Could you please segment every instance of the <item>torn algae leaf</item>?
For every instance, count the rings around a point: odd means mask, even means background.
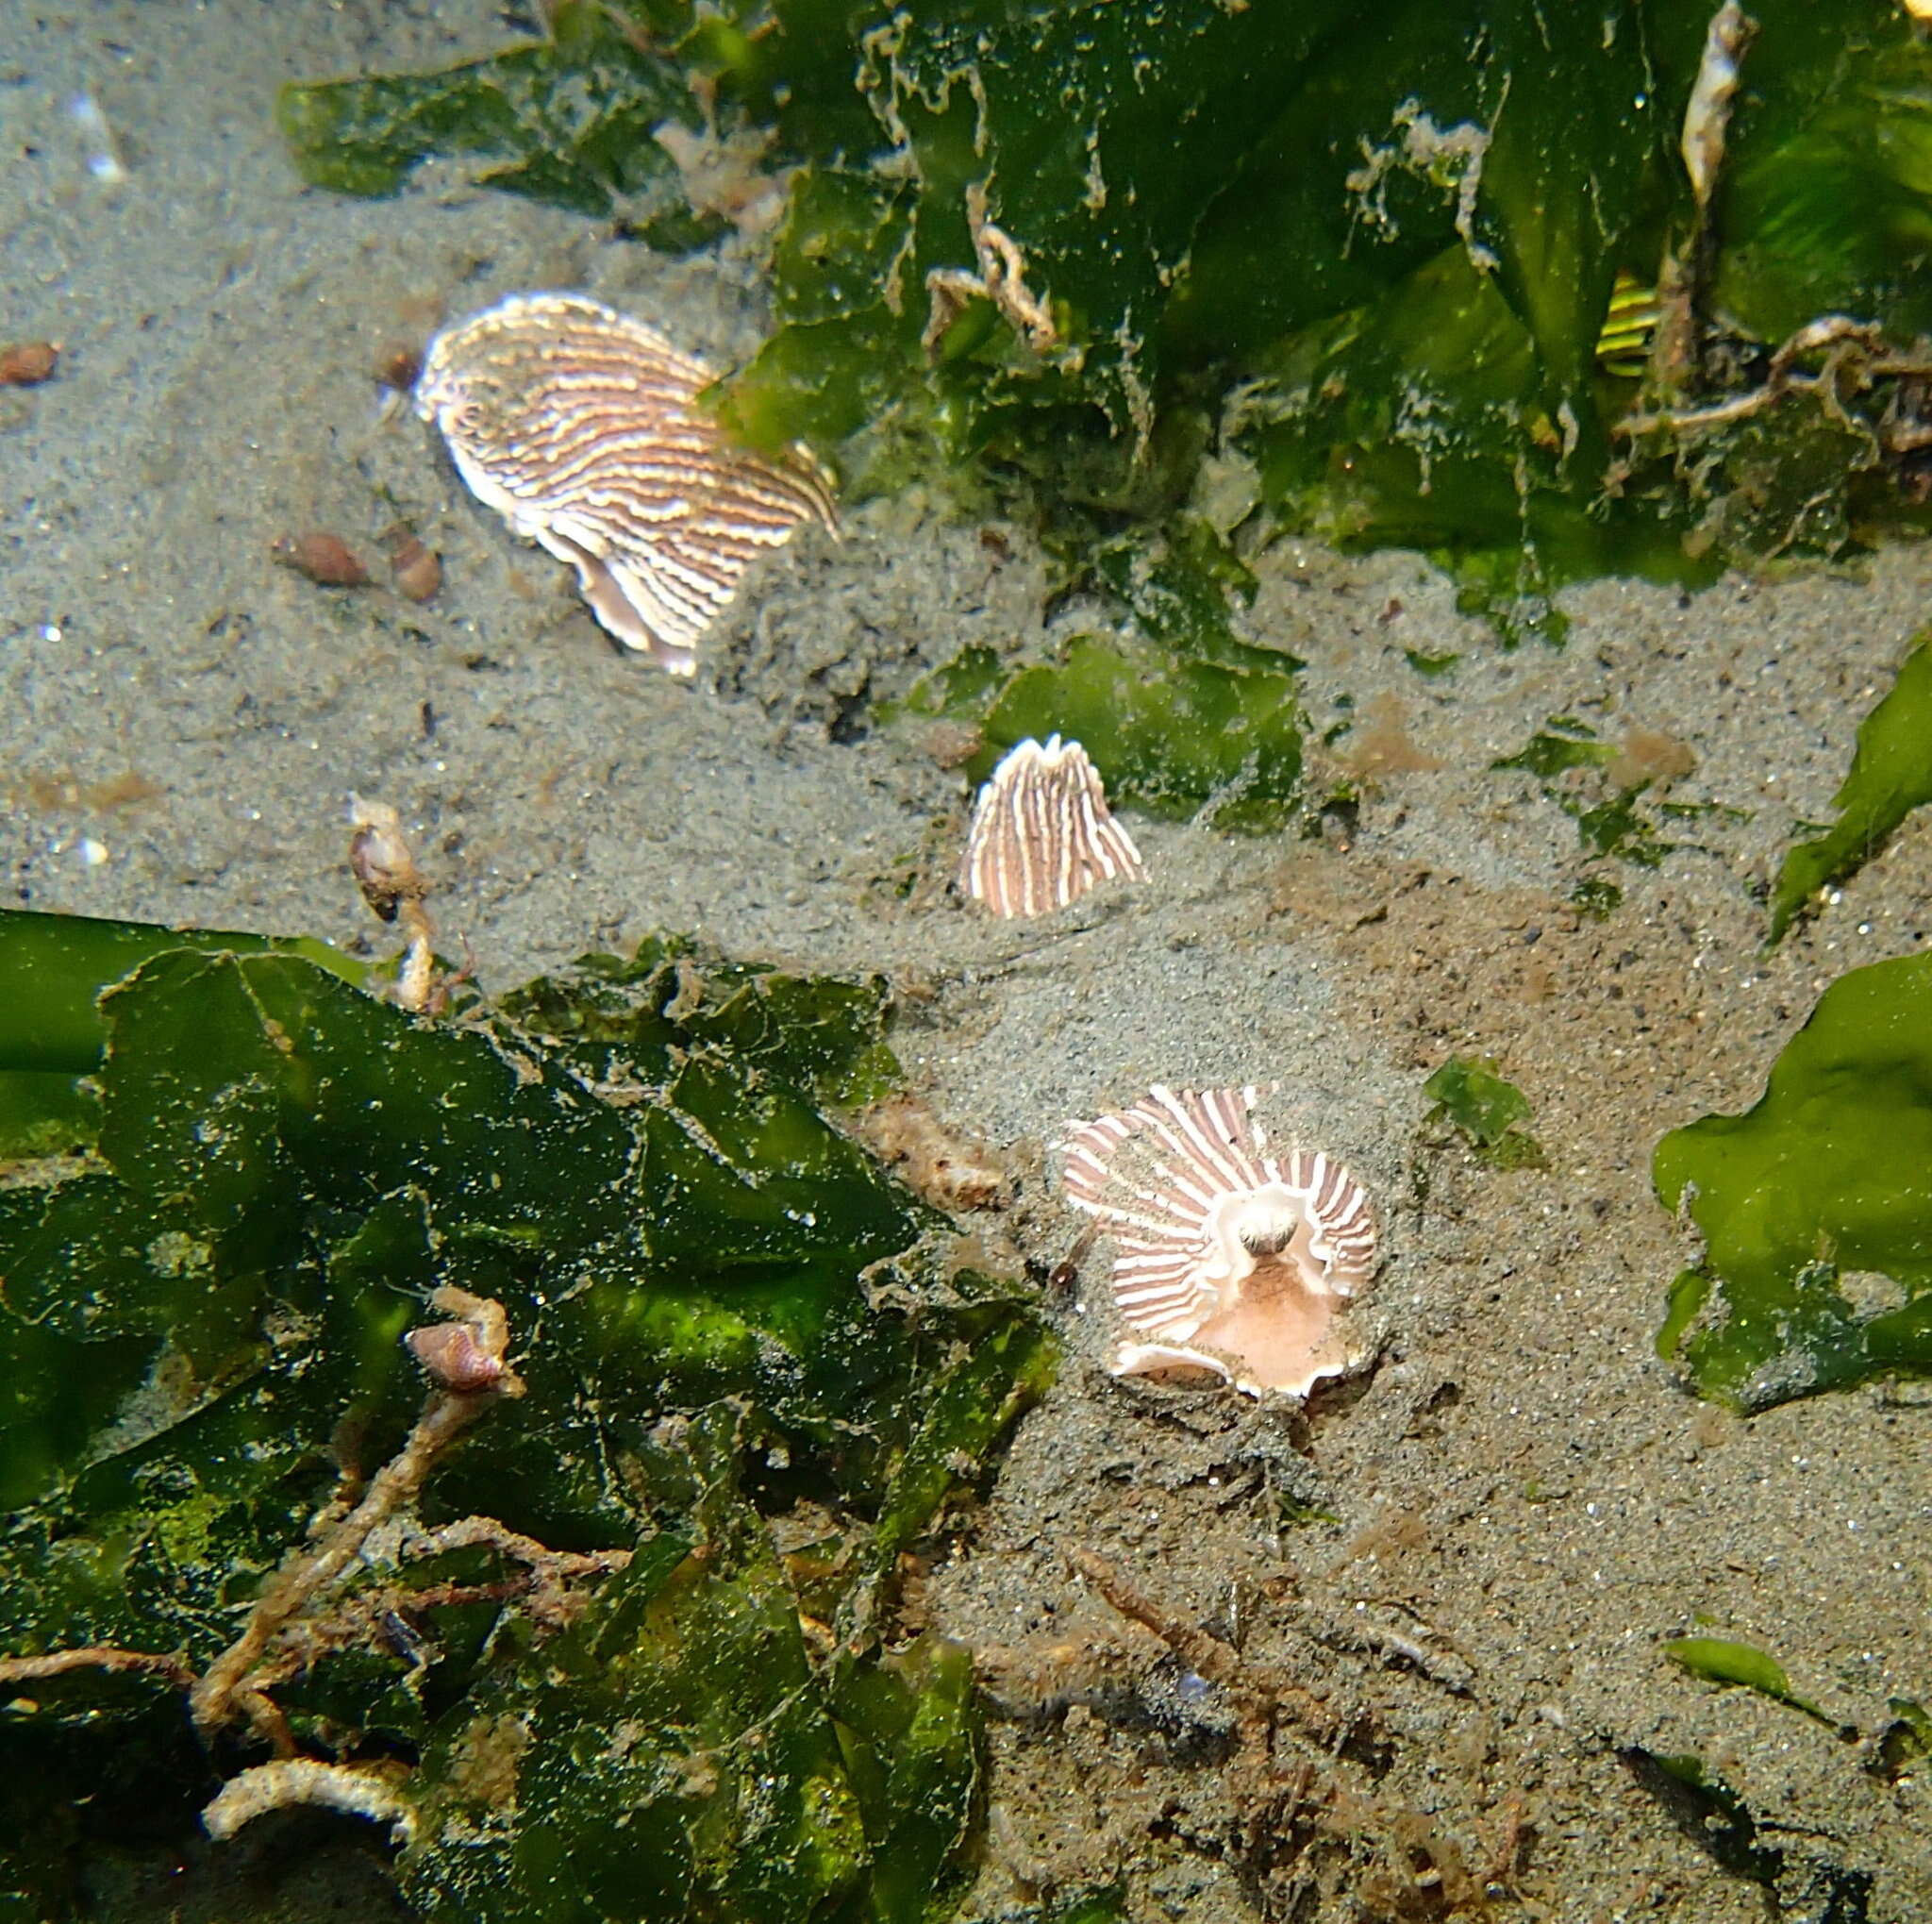
[[[564,1048],[580,1070],[596,1082],[617,1074],[656,1079],[670,1075],[676,1061],[699,1043],[710,1043],[830,1105],[845,1109],[875,1101],[898,1084],[902,1073],[884,1039],[891,998],[882,977],[857,982],[791,976],[767,966],[736,963],[688,938],[660,934],[645,937],[632,959],[587,955],[559,976],[539,979],[502,999],[502,1011],[533,1033]]]
[[[1766,1652],[1749,1644],[1709,1637],[1687,1637],[1664,1641],[1661,1651],[1691,1674],[1713,1683],[1742,1686],[1800,1711],[1836,1730],[1837,1724],[1814,1704],[1795,1695],[1783,1666]]]
[[[836,1660],[827,1697],[873,1862],[872,1899],[877,1924],[921,1924],[951,1908],[947,1901],[969,1876],[958,1854],[970,1832],[980,1765],[973,1653],[964,1646],[928,1632],[901,1651],[862,1665],[847,1658]]]
[[[351,982],[361,983],[368,974],[364,965],[324,943],[308,938],[275,938],[238,931],[177,929],[169,926],[0,909],[0,978],[9,992],[0,1002],[0,1070],[39,1070],[80,1076],[99,1064],[106,1029],[95,1004],[101,993],[150,958],[172,948],[255,955],[268,952],[299,955]]]
[[[1551,717],[1545,728],[1533,735],[1523,749],[1491,763],[1492,770],[1524,770],[1546,781],[1572,768],[1604,765],[1615,758],[1615,748],[1596,739],[1593,729],[1568,717]]]
[[[962,649],[943,664],[922,678],[899,703],[880,708],[880,719],[890,721],[903,714],[960,720],[979,715],[987,708],[1008,673],[1008,665],[991,646],[975,644]]]
[[[731,1435],[746,1437],[745,1499],[775,1510],[805,1497],[841,1520],[846,1588],[888,1561],[870,1519],[908,1544],[958,1479],[975,1477],[1015,1413],[1050,1375],[1052,1347],[1028,1298],[991,1279],[943,1275],[941,1223],[825,1123],[801,1082],[835,1080],[877,1044],[877,998],[777,995],[770,974],[711,963],[719,1003],[698,991],[666,1023],[723,1017],[711,1034],[678,1026],[675,1066],[607,1102],[562,1054],[494,1016],[456,1029],[418,1021],[293,957],[175,950],[157,954],[105,997],[99,1163],[0,1193],[0,1497],[12,1517],[0,1549],[0,1649],[35,1650],[105,1642],[208,1662],[337,1484],[339,1448],[367,1467],[393,1447],[422,1394],[401,1339],[435,1283],[452,1281],[506,1304],[528,1396],[484,1422],[437,1472],[425,1521],[481,1513],[549,1543],[641,1548],[632,1569],[644,1584],[658,1546],[738,1541],[744,1499],[707,1497],[731,1479],[674,1444],[682,1414],[728,1397]],[[394,1639],[325,1643],[311,1674],[276,1691],[300,1740],[384,1752],[476,1725],[480,1698],[534,1647],[515,1596],[496,1612],[432,1615],[428,1689]],[[104,1722],[120,1732],[125,1774],[166,1791],[181,1771],[148,1711],[166,1685],[84,1670],[34,1693],[38,1709],[0,1728],[0,1776],[32,1753],[47,1834],[92,1792],[83,1748]],[[831,1821],[841,1763],[820,1699],[793,1692],[741,1738],[745,1752],[763,1735],[770,1803],[824,1815],[810,1865],[787,1851],[767,1865],[780,1885],[862,1892],[871,1869],[853,1826]],[[604,1838],[594,1878],[646,1887],[659,1844],[676,1863],[706,1862],[716,1806],[689,1803],[690,1782],[670,1789],[673,1836]],[[707,1602],[743,1603],[796,1641],[799,1600],[749,1564]],[[874,1662],[869,1600],[838,1597],[855,1666]],[[672,1680],[717,1699],[721,1718],[768,1678]],[[675,982],[692,945],[668,940],[640,961],[638,977]],[[487,1584],[512,1568],[473,1552],[441,1574]],[[503,1917],[548,1918],[545,1895],[529,1886]],[[567,1783],[575,1762],[538,1748],[530,1765]],[[821,1046],[845,1011],[857,1049]],[[99,1848],[84,1821],[72,1849]]]
[[[91,1143],[98,1128],[98,1105],[88,1075],[99,1062],[106,1030],[96,1003],[101,992],[150,957],[171,948],[299,954],[354,982],[366,979],[362,964],[318,941],[281,940],[236,931],[182,930],[153,925],[0,909],[0,978],[10,993],[0,1004],[0,1158],[52,1155]]]
[[[1424,1082],[1423,1093],[1435,1106],[1427,1119],[1433,1123],[1447,1118],[1469,1141],[1479,1157],[1495,1167],[1505,1169],[1546,1167],[1544,1153],[1533,1136],[1516,1127],[1531,1115],[1530,1104],[1520,1089],[1495,1073],[1496,1064],[1472,1058],[1451,1057]]]
[[[1124,603],[1147,636],[1194,659],[1278,674],[1295,672],[1305,664],[1287,652],[1247,644],[1235,635],[1230,606],[1251,607],[1258,587],[1256,576],[1205,520],[1179,516],[1170,523],[1158,544],[1137,536],[1119,536],[1100,545],[1092,554],[1093,573]]]
[[[1607,920],[1623,902],[1623,889],[1617,884],[1602,878],[1584,878],[1571,889],[1568,900],[1579,914],[1597,921]]]
[[[1698,1393],[1746,1411],[1888,1375],[1932,1373],[1932,957],[1915,955],[1855,969],[1834,981],[1774,1065],[1763,1097],[1742,1116],[1712,1115],[1667,1134],[1656,1149],[1652,1175],[1665,1209],[1687,1208],[1707,1246],[1704,1261],[1674,1284],[1661,1342],[1682,1363]],[[1886,1276],[1905,1298],[1898,1307],[1861,1316],[1837,1284],[1849,1270]]]
[[[1641,867],[1656,868],[1676,845],[1662,839],[1636,805],[1649,784],[1621,791],[1597,806],[1586,807],[1575,796],[1557,796],[1558,805],[1576,821],[1580,844],[1594,856],[1624,860]]]
[[[1772,897],[1769,941],[1774,945],[1817,892],[1856,873],[1912,810],[1932,800],[1932,629],[1917,637],[1892,685],[1861,724],[1850,771],[1833,800],[1839,818],[1824,834],[1788,849]]]
[[[303,178],[312,185],[360,195],[392,194],[422,161],[439,153],[501,156],[503,163],[480,175],[481,183],[584,213],[608,214],[616,199],[657,217],[683,216],[671,231],[686,245],[708,237],[691,226],[676,167],[652,130],[668,120],[696,131],[704,122],[677,68],[642,49],[602,8],[583,0],[560,0],[552,14],[551,38],[441,72],[284,86],[277,106],[278,124]]]
[[[0,1161],[55,1155],[87,1145],[98,1129],[96,1105],[84,1079],[56,1071],[0,1070]]]
[[[1491,762],[1491,770],[1529,772],[1543,784],[1543,793],[1576,822],[1580,845],[1591,855],[1624,860],[1643,867],[1657,867],[1675,845],[1663,840],[1637,805],[1649,784],[1642,782],[1593,802],[1574,788],[1555,785],[1569,771],[1605,766],[1615,759],[1617,750],[1597,739],[1592,728],[1570,716],[1553,716],[1518,753]]]

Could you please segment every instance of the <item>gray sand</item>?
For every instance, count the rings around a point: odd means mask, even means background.
[[[1652,1351],[1665,1286],[1691,1249],[1649,1195],[1648,1153],[1661,1129],[1748,1102],[1823,985],[1848,965],[1914,950],[1932,929],[1932,828],[1913,823],[1829,912],[1767,959],[1755,899],[1796,822],[1824,816],[1865,711],[1926,608],[1932,551],[1695,595],[1610,580],[1568,594],[1569,647],[1504,656],[1413,556],[1352,560],[1288,542],[1265,554],[1253,635],[1306,657],[1315,721],[1356,720],[1324,756],[1365,789],[1353,828],[1247,842],[1132,818],[1153,878],[1040,926],[990,926],[945,895],[966,795],[919,734],[868,734],[862,707],[972,639],[1026,651],[1044,638],[1039,559],[904,500],[858,510],[841,544],[807,536],[753,587],[689,687],[615,651],[577,606],[565,573],[474,504],[407,409],[383,415],[372,372],[382,353],[516,288],[585,288],[726,362],[760,338],[758,284],[743,251],[667,262],[586,221],[478,192],[436,168],[392,203],[359,205],[301,189],[269,118],[282,78],[449,59],[499,43],[491,6],[32,5],[0,3],[0,119],[8,159],[0,339],[61,342],[58,379],[0,395],[0,737],[11,900],[32,908],[376,940],[342,862],[350,791],[395,804],[489,987],[660,927],[698,930],[736,954],[828,970],[885,967],[902,992],[901,1058],[942,1122],[989,1143],[1019,1186],[988,1241],[1052,1265],[1078,1228],[1052,1197],[1048,1146],[1066,1119],[1132,1100],[1149,1083],[1284,1079],[1377,1194],[1391,1253],[1369,1307],[1380,1362],[1299,1419],[1217,1393],[1108,1380],[1098,1259],[1055,1305],[1073,1340],[1060,1383],[1023,1426],[1001,1482],[913,1589],[908,1618],[974,1644],[993,1698],[989,1847],[969,1915],[1019,1917],[1046,1897],[1125,1877],[1130,1918],[1439,1916],[1487,1883],[1496,1916],[1720,1924],[1767,1916],[1761,1889],[1723,1873],[1617,1761],[1623,1747],[1699,1755],[1740,1795],[1784,1859],[1786,1916],[1834,1917],[1827,1865],[1869,1875],[1872,1919],[1932,1916],[1926,1786],[1865,1771],[1888,1696],[1932,1698],[1924,1614],[1932,1546],[1924,1391],[1873,1388],[1738,1420],[1690,1398]],[[1488,770],[1554,712],[1687,745],[1674,797],[1751,811],[1700,822],[1603,924],[1565,906],[1583,865],[1574,825],[1524,778]],[[1333,1766],[1343,1794],[1299,1816],[1234,1755],[1227,1692],[1195,1682],[1068,1563],[1096,1551],[1177,1619],[1234,1641],[1256,1677],[1304,1682],[1375,1730],[1373,1753]],[[1528,1095],[1549,1170],[1493,1173],[1423,1126],[1422,1079],[1451,1052],[1493,1056]],[[377,533],[401,516],[444,559],[438,600],[319,588],[267,557],[278,534],[329,528],[380,565]],[[1697,1629],[1761,1644],[1857,1745],[1789,1709],[1681,1676],[1657,1645]],[[68,102],[86,91],[102,108],[126,178],[97,179]],[[1453,676],[1424,681],[1403,650],[1463,652]],[[1284,1492],[1338,1520],[1283,1524]]]

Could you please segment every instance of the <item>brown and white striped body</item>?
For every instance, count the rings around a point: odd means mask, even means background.
[[[1144,871],[1134,843],[1108,810],[1100,776],[1077,741],[1063,743],[1056,733],[1044,746],[1031,738],[1020,742],[1005,756],[978,795],[960,873],[960,888],[1001,918],[1033,917],[1069,905],[1104,879],[1142,879]]]
[[[1252,1395],[1270,1390],[1305,1397],[1318,1380],[1342,1373],[1352,1361],[1334,1317],[1338,1299],[1353,1296],[1374,1274],[1378,1236],[1365,1193],[1348,1172],[1323,1153],[1291,1146],[1272,1154],[1265,1129],[1250,1113],[1264,1092],[1255,1087],[1195,1092],[1158,1086],[1124,1112],[1074,1125],[1064,1146],[1063,1189],[1070,1204],[1098,1218],[1116,1243],[1113,1295],[1126,1331],[1108,1363],[1116,1376],[1188,1367],[1209,1369]]]
[[[772,461],[733,445],[697,399],[715,375],[645,326],[583,296],[540,293],[513,296],[443,331],[430,343],[415,391],[416,411],[440,428],[465,484],[522,535],[575,566],[580,591],[600,623],[625,645],[646,653],[675,676],[693,673],[697,641],[734,595],[745,568],[810,518],[837,532],[828,477],[802,448]]]

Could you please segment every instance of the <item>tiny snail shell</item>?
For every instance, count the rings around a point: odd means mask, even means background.
[[[385,350],[376,362],[375,373],[378,385],[405,394],[412,390],[421,372],[421,356],[412,346],[393,345]]]
[[[432,599],[441,589],[442,573],[439,557],[406,527],[399,525],[388,531],[384,539],[389,547],[392,580],[397,593],[412,602],[422,603]]]
[[[407,1331],[405,1343],[426,1374],[442,1386],[457,1393],[472,1394],[495,1387],[505,1375],[505,1363],[479,1344],[475,1332],[467,1323],[456,1322],[423,1327]]]
[[[49,342],[31,342],[0,346],[0,385],[35,386],[52,377],[61,352],[57,344]]]
[[[270,544],[273,558],[291,567],[320,585],[352,587],[366,585],[371,577],[360,559],[339,538],[326,532],[310,532],[298,536],[284,535]]]

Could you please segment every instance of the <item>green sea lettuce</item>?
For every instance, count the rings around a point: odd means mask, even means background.
[[[497,162],[479,176],[479,183],[583,213],[605,214],[620,207],[641,231],[662,245],[693,246],[717,230],[687,207],[671,154],[653,135],[667,121],[695,133],[702,121],[688,85],[601,7],[565,0],[553,9],[550,37],[439,73],[316,83],[284,88],[276,109],[280,128],[303,178],[312,185],[361,196],[391,194],[423,160],[437,154],[482,155]]]
[[[1291,657],[1273,657],[1283,666],[1238,665],[1183,658],[1155,644],[1078,635],[1045,661],[1009,672],[985,649],[968,649],[910,692],[903,711],[967,722],[976,727],[980,744],[964,767],[971,779],[981,782],[1017,742],[1058,735],[1080,742],[1102,775],[1109,799],[1170,819],[1204,816],[1222,828],[1263,832],[1279,827],[1293,811],[1301,775],[1304,717]],[[1263,650],[1250,649],[1256,662],[1269,659]]]
[[[1422,1092],[1433,1104],[1429,1121],[1448,1120],[1467,1139],[1480,1159],[1500,1169],[1546,1167],[1545,1154],[1531,1133],[1518,1126],[1531,1115],[1531,1103],[1519,1088],[1497,1074],[1497,1064],[1474,1058],[1451,1057],[1425,1079]]]
[[[586,1892],[685,1892],[692,1916],[805,1916],[833,1901],[896,1917],[947,1881],[966,1833],[977,1732],[962,1658],[936,1645],[888,1655],[877,1640],[897,1562],[1048,1380],[1054,1350],[1025,1294],[954,1260],[949,1226],[828,1121],[824,1105],[867,1098],[894,1078],[879,984],[787,977],[659,937],[626,962],[599,957],[455,1024],[413,1018],[303,956],[241,941],[40,919],[50,930],[0,929],[42,963],[66,941],[73,966],[33,991],[69,1012],[59,1068],[88,1067],[96,1123],[91,1150],[17,1171],[0,1207],[0,1654],[108,1645],[209,1664],[345,1474],[364,1476],[395,1449],[424,1393],[401,1338],[443,1284],[503,1303],[525,1395],[490,1414],[436,1469],[420,1507],[426,1526],[475,1514],[558,1548],[633,1552],[560,1642],[491,1593],[506,1565],[488,1542],[402,1564],[376,1559],[348,1584],[345,1623],[275,1695],[296,1740],[314,1754],[421,1759],[405,1782],[437,1812],[495,1782],[532,1820],[494,1813],[508,1869],[475,1909],[443,1823],[405,1872],[427,1915],[563,1917],[543,1853],[561,1849]],[[184,1824],[214,1787],[165,1681],[86,1667],[35,1684],[0,1723],[0,1777],[35,1786],[0,1873],[45,1920],[68,1915],[75,1852],[142,1835],[143,1811]],[[816,1548],[800,1562],[774,1546],[802,1516]],[[806,1604],[827,1623],[823,1648],[799,1640]],[[116,1733],[116,1769],[99,1773],[100,1732]],[[630,1799],[649,1822],[603,1824]]]
[[[1910,956],[1854,969],[1833,982],[1775,1062],[1761,1100],[1740,1116],[1712,1115],[1666,1134],[1657,1148],[1652,1172],[1664,1207],[1686,1212],[1706,1243],[1704,1259],[1677,1278],[1658,1341],[1659,1353],[1679,1360],[1698,1393],[1748,1411],[1876,1378],[1932,1370],[1932,957]],[[1854,1273],[1882,1280],[1893,1305],[1861,1309],[1840,1285]]]
[[[95,1092],[87,1079],[100,1062],[106,1033],[95,1001],[101,990],[156,953],[174,948],[298,954],[350,981],[363,982],[368,972],[352,958],[308,938],[279,940],[248,933],[185,929],[92,918],[0,910],[0,976],[11,992],[0,1009],[0,1157],[52,1154],[92,1139],[98,1123]]]
[[[1852,765],[1833,802],[1839,817],[1824,835],[1799,843],[1787,851],[1772,895],[1769,941],[1774,944],[1820,891],[1855,874],[1913,809],[1932,800],[1932,630],[1921,631],[1899,669],[1893,684],[1860,725]]]
[[[453,72],[291,87],[281,115],[307,177],[360,192],[389,192],[425,154],[480,150],[510,157],[498,183],[601,209],[647,188],[669,243],[662,122],[720,142],[748,139],[788,196],[771,257],[776,331],[718,396],[724,417],[757,445],[812,440],[864,491],[943,467],[973,500],[991,487],[1104,544],[1124,515],[1165,519],[1191,498],[1209,453],[1248,464],[1257,524],[1316,530],[1342,543],[1418,545],[1455,565],[1507,635],[1561,635],[1552,591],[1573,576],[1614,570],[1702,580],[1729,555],[1839,551],[1924,515],[1899,483],[1915,459],[1909,399],[1885,356],[1932,326],[1932,293],[1912,267],[1932,236],[1932,143],[1923,109],[1932,55],[1894,0],[1762,0],[1704,238],[1677,144],[1705,42],[1706,13],[1639,0],[1566,12],[1534,0],[1402,0],[1368,12],[1328,0],[1290,7],[975,0],[915,10],[821,0],[561,0],[547,40]],[[1706,296],[1647,374],[1627,328],[1599,352],[1615,277],[1657,286],[1671,262]],[[1751,396],[1780,341],[1825,314],[1856,315],[1875,331],[1824,376],[1825,348],[1797,358],[1785,397]]]

